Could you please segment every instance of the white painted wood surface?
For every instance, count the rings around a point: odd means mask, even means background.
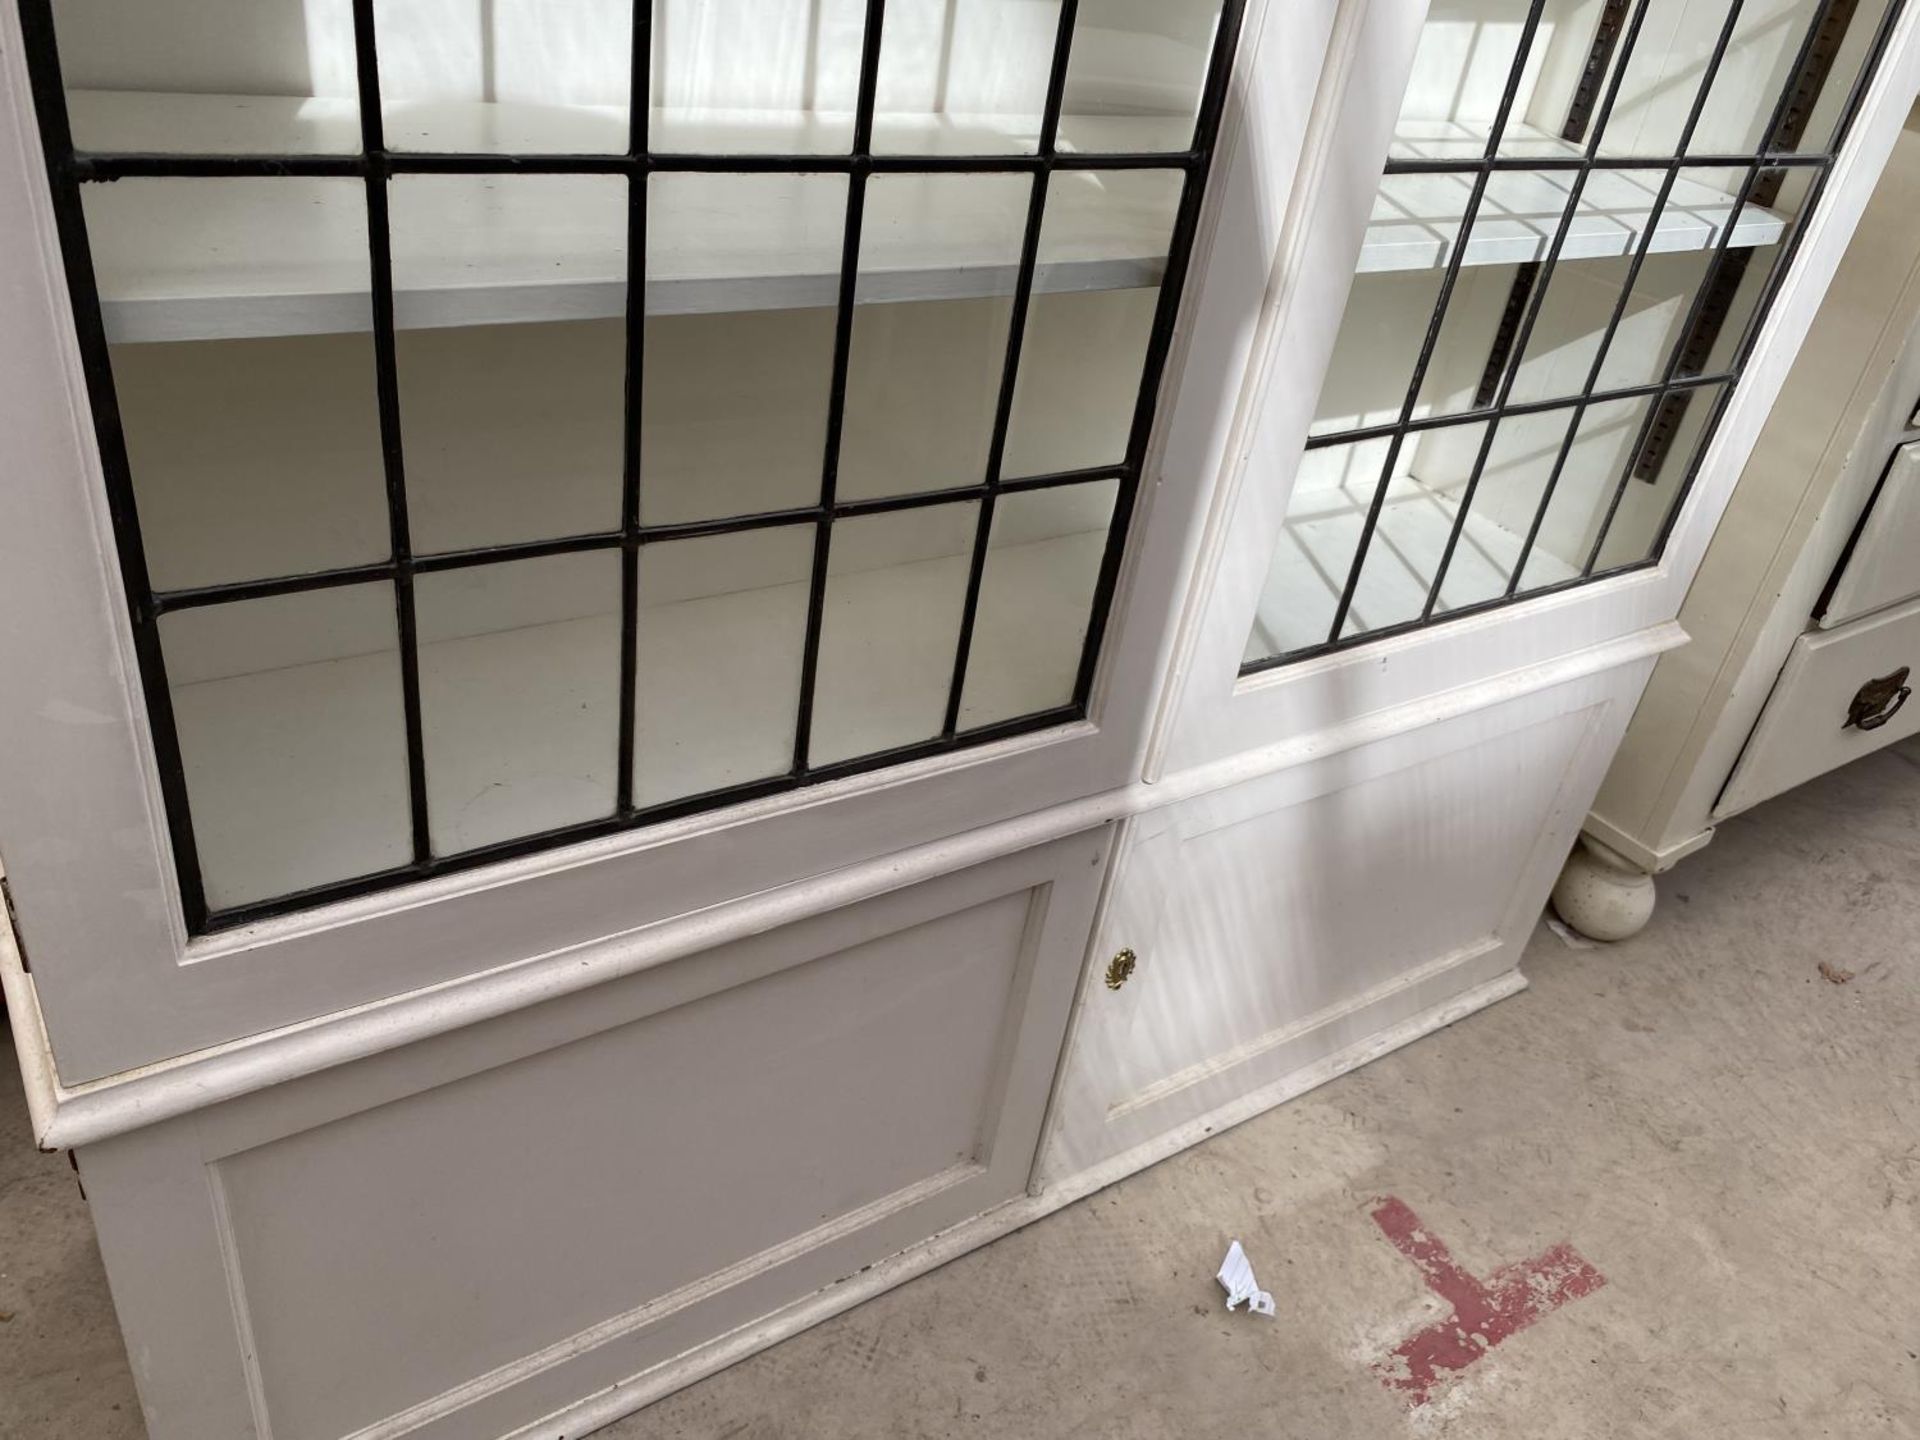
[[[1362,274],[1442,268],[1449,263],[1472,187],[1472,175],[1415,173],[1384,176],[1376,198],[1356,270]],[[1461,263],[1466,266],[1505,265],[1544,260],[1559,226],[1577,172],[1561,171],[1497,171],[1487,187]],[[1775,244],[1787,230],[1787,216],[1754,204],[1735,209],[1737,195],[1701,177],[1712,176],[1737,192],[1746,172],[1693,170],[1677,181],[1657,221],[1649,255],[1714,248],[1731,221],[1730,249]],[[1560,252],[1562,262],[1630,255],[1641,245],[1663,177],[1658,171],[1596,170],[1584,188]],[[1425,143],[1405,147],[1419,152],[1435,147]],[[1578,153],[1578,148],[1562,144],[1560,153]]]
[[[1920,389],[1920,234],[1910,219],[1920,201],[1920,114],[1909,109],[1920,80],[1909,48],[1894,47],[1887,69],[1899,78],[1877,118],[1870,110],[1861,123],[1893,130],[1893,144],[1867,198],[1835,186],[1825,202],[1861,206],[1864,212],[1792,371],[1770,412],[1753,423],[1758,436],[1679,616],[1695,643],[1660,664],[1587,821],[1588,833],[1655,874],[1709,843],[1716,820],[1732,813],[1722,792],[1882,475],[1890,453],[1906,433],[1911,396]]]
[[[1264,103],[1249,137],[1244,107],[1228,116],[1219,183],[1202,212],[1203,239],[1167,379],[1166,432],[1150,459],[1097,681],[1093,721],[532,857],[190,942],[184,937],[118,599],[100,590],[112,553],[50,224],[8,233],[12,274],[39,279],[0,294],[0,320],[33,374],[7,393],[7,422],[23,452],[38,450],[23,508],[36,526],[9,533],[7,581],[65,566],[58,583],[38,583],[37,593],[61,596],[62,631],[46,656],[22,647],[23,673],[49,677],[71,670],[77,713],[26,705],[38,682],[0,693],[0,729],[16,753],[52,755],[83,741],[91,748],[79,774],[55,764],[0,779],[0,812],[43,842],[6,845],[24,930],[37,957],[34,990],[63,1079],[78,1085],[484,973],[498,974],[602,940],[807,879],[809,896],[825,905],[835,875],[971,832],[1000,837],[1011,818],[1123,789],[1135,775],[1178,613],[1174,601],[1199,538],[1193,521],[1211,472],[1193,456],[1242,363],[1275,232],[1264,217],[1287,196],[1331,6],[1291,20],[1284,55],[1259,76],[1280,106]],[[44,218],[44,194],[17,43],[0,45],[7,102],[0,131],[0,196]],[[163,53],[182,66],[224,64],[259,34],[208,34],[207,11],[191,27],[207,46],[144,41],[120,59]],[[107,852],[82,840],[108,815],[124,848]],[[1193,16],[1155,9],[1142,23],[1186,25]],[[91,11],[109,39],[118,34],[109,16]]]
[[[1795,264],[1779,291],[1737,390],[1700,464],[1658,566],[1521,606],[1240,679],[1236,669],[1285,527],[1321,380],[1332,360],[1357,261],[1365,246],[1375,196],[1322,180],[1377,162],[1407,119],[1456,120],[1439,109],[1409,117],[1394,110],[1416,68],[1425,5],[1382,0],[1359,14],[1333,54],[1309,132],[1304,183],[1285,222],[1253,364],[1217,450],[1223,477],[1208,519],[1211,543],[1190,590],[1189,644],[1177,663],[1178,702],[1157,728],[1153,773],[1171,773],[1279,735],[1309,734],[1332,717],[1388,708],[1564,651],[1567,644],[1625,635],[1675,615],[1714,527],[1900,128],[1920,74],[1912,12],[1904,13],[1818,210],[1804,225]],[[1653,486],[1623,504],[1624,535],[1644,541],[1658,528]],[[1436,8],[1450,23],[1475,24],[1473,0]],[[1773,64],[1764,45],[1753,53],[1757,75]],[[1705,7],[1686,7],[1686,25],[1704,21]],[[1665,322],[1657,309],[1648,311],[1650,339]],[[1661,134],[1648,110],[1645,127],[1621,134]],[[1765,29],[1770,36],[1784,23],[1776,6]],[[1662,92],[1657,84],[1639,95],[1651,105]],[[1378,274],[1361,283],[1382,284],[1403,278]]]
[[[623,151],[630,90],[632,5],[626,0],[495,0],[487,6],[426,0],[375,12],[388,132],[405,137],[445,104],[543,107],[571,129],[582,149]],[[649,86],[657,121],[727,115],[729,150],[781,151],[796,143],[794,116],[814,112],[818,147],[844,152],[850,147],[865,8],[863,0],[770,4],[765,0],[654,0]],[[350,103],[357,91],[352,10],[347,0],[265,4],[257,0],[202,0],[190,7],[130,11],[117,0],[62,0],[58,17],[66,82],[82,89],[298,97]],[[1059,0],[893,0],[887,13],[875,100],[884,117],[977,116],[1008,131],[1041,111]],[[1065,115],[1158,125],[1173,148],[1185,148],[1220,0],[1172,0],[1164,4],[1091,4],[1079,16],[1064,98]],[[539,142],[508,127],[479,138],[502,149]]]
[[[1831,629],[1891,604],[1920,595],[1920,441],[1912,441],[1895,449],[1863,520],[1861,528],[1819,620],[1820,629]]]
[[[110,339],[131,342],[350,332],[368,328],[364,196],[353,179],[200,179],[134,180],[88,190],[90,226]],[[624,315],[626,182],[613,176],[450,176],[404,177],[395,186],[396,321],[403,329]],[[661,315],[832,305],[837,294],[845,183],[836,177],[708,177],[680,175],[649,258],[647,313]],[[75,92],[78,143],[146,150],[158,134],[170,149],[250,153],[340,153],[357,149],[357,104],[347,101]],[[1024,198],[937,176],[898,176],[883,183],[915,189],[911,243],[890,253],[883,232],[867,240],[861,298],[888,301],[1010,294],[1018,263],[1005,242],[1024,222]],[[1056,183],[1058,215],[1036,283],[1042,293],[1155,285],[1164,266],[1168,219],[1153,202],[1112,203],[1125,175],[1065,171]],[[1358,266],[1361,274],[1446,266],[1470,189],[1467,176],[1414,174],[1383,179]],[[1515,264],[1545,257],[1573,178],[1562,171],[1496,174],[1468,244],[1465,265]],[[421,120],[421,149],[592,151],[576,128],[594,116],[546,107],[438,103]],[[1605,170],[1590,179],[1561,253],[1566,260],[1633,254],[1660,184],[1658,172]],[[1655,254],[1712,248],[1733,214],[1733,197],[1702,176],[1737,187],[1740,171],[1694,171],[1677,181],[1649,251]],[[951,116],[897,117],[903,150],[948,154],[1020,150],[1019,138]],[[1086,149],[1153,148],[1155,120],[1080,116],[1063,132]],[[1779,240],[1786,218],[1752,204],[1740,210],[1730,245],[1750,248]],[[718,148],[723,119],[681,120],[655,143],[696,152]],[[798,115],[792,149],[809,151],[822,117]],[[1402,147],[1416,155],[1447,148],[1415,128]],[[1533,134],[1530,148],[1563,156],[1577,148]],[[407,225],[410,207],[436,215],[430,231]],[[1074,205],[1076,189],[1107,203]],[[525,143],[491,144],[503,132]]]
[[[1246,659],[1258,659],[1321,642],[1326,637],[1372,496],[1370,488],[1339,486],[1301,496],[1276,547],[1246,646]],[[1392,481],[1377,522],[1378,546],[1363,569],[1349,613],[1347,634],[1399,623],[1422,613],[1441,556],[1453,532],[1459,510],[1458,494],[1408,476]],[[1469,512],[1435,607],[1436,613],[1501,595],[1519,558],[1524,538],[1488,515],[1483,504]],[[1550,584],[1579,572],[1545,548],[1536,548],[1527,568],[1528,585]]]
[[[384,633],[384,647],[290,662],[286,601],[259,602],[274,615],[214,609],[183,613],[168,648],[180,664],[173,691],[203,866],[216,906],[240,904],[403,862],[408,854],[403,727],[390,600],[379,586],[328,592],[306,606],[317,640]],[[532,562],[520,588],[540,587],[553,618],[446,626],[490,597],[471,586],[473,571],[422,581],[421,668],[430,809],[436,849],[447,854],[613,813],[618,697],[617,570],[611,552],[586,558],[599,582],[582,593],[552,561]],[[785,772],[790,767],[811,553],[804,545],[788,557],[798,576],[646,604],[639,614],[640,688],[636,721],[635,798],[648,805]],[[944,715],[969,561],[973,506],[950,525],[948,554],[845,573],[829,583],[813,751],[825,763],[936,736]],[[992,549],[962,706],[963,727],[1045,710],[1070,702],[1105,537],[1104,527]],[[369,617],[342,616],[363,593]]]
[[[1836,629],[1805,634],[1797,641],[1719,802],[1720,813],[1736,813],[1849,761],[1920,732],[1920,706],[1910,706],[1899,696],[1886,722],[1872,729],[1848,725],[1849,707],[1863,686],[1908,670],[1902,688],[1920,672],[1920,601],[1913,601]]]
[[[998,1213],[986,1175],[944,1165],[923,1097],[1012,1107],[1045,1085],[980,1086],[980,1035],[1016,1012],[1056,1038],[1084,939],[1107,854],[1101,836],[1071,838],[753,938],[531,1006],[206,1109],[211,1074],[195,1084],[194,1112],[88,1146],[81,1161],[128,1326],[151,1335],[147,1392],[156,1439],[211,1433],[340,1434],[493,1436],[619,1379],[624,1406],[696,1377],[747,1342],[706,1340],[754,1322],[752,1349],[833,1308],[828,1302],[756,1320],[905,1245],[891,1284],[962,1241],[917,1242],[953,1216]],[[1519,987],[1510,944],[1422,963],[1447,938],[1424,927],[1413,952],[1376,953],[1365,935],[1349,962],[1243,970],[1215,942],[1260,943],[1260,918],[1219,911],[1220,860],[1245,871],[1232,894],[1277,904],[1273,874],[1357,886],[1315,870],[1328,805],[1409,845],[1451,845],[1454,855],[1527,852],[1511,902],[1458,918],[1477,941],[1476,917],[1520,937],[1606,748],[1609,706],[1624,714],[1652,653],[1678,637],[1664,632],[1324,738],[1140,791],[1154,827],[1194,843],[1188,865],[1137,872],[1150,896],[1183,889],[1187,902],[1149,943],[1138,996],[1103,989],[1098,962],[1086,974],[1080,1048],[1110,1003],[1158,995],[1175,1007],[1133,1004],[1200,1047],[1326,985],[1333,1002],[1239,1045],[1199,1084],[1164,1046],[1135,1051],[1152,1094],[1101,1124],[1095,1162],[1070,1166],[1002,1217],[966,1231],[976,1243]],[[914,1096],[915,1141],[876,1150],[878,1201],[850,1193],[870,1147],[818,1144],[821,1128],[883,1124],[876,1089]],[[694,1089],[741,1096],[738,1124],[780,1132],[773,1150],[743,1144],[724,1104],[687,1106],[687,1069],[676,1068],[670,1097],[633,1080],[635,1063],[676,1064],[680,1046],[716,1071]],[[685,1148],[748,1179],[689,1173],[680,1191],[609,1174]],[[807,1064],[854,1086],[847,1101],[788,1118],[761,1093],[773,1064],[794,1105],[821,1095]],[[1484,792],[1475,755],[1491,745],[1526,758],[1547,784]],[[1292,925],[1396,927],[1397,907],[1292,906]],[[369,1319],[424,1307],[435,1317],[432,1347],[385,1345]],[[991,1173],[1032,1151],[1003,1118],[1000,1142],[956,1121]],[[1179,978],[1184,935],[1224,970],[1210,1000]],[[851,1210],[821,1226],[804,1207],[816,1174]],[[473,1303],[474,1253],[514,1303]],[[1015,951],[1034,980],[981,986],[983,967],[1005,975]],[[784,1178],[785,1210],[753,1187],[771,1166]],[[1000,1020],[962,1023],[997,992],[1006,995]],[[468,1299],[455,1326],[438,1296],[450,1284]],[[795,1027],[792,1016],[816,1005],[835,1023]],[[558,1203],[567,1223],[527,1226],[529,1205],[551,1218]],[[791,1244],[754,1238],[783,1223],[798,1230]],[[1235,1001],[1236,975],[1255,985],[1250,1011]],[[343,1324],[314,1286],[361,1318]],[[575,1177],[556,1203],[544,1176]],[[679,1123],[679,1139],[629,1131]],[[373,1193],[357,1178],[372,1169],[387,1178]]]
[[[1115,995],[1088,970],[1077,1054],[1120,1002],[1198,1048],[1326,985],[1334,1002],[1233,1047],[1205,1077],[1164,1046],[1137,1050],[1127,1074],[1149,1074],[1144,1103],[1105,1110],[1092,1164],[1071,1163],[1030,1201],[989,1178],[1033,1151],[1012,1117],[1045,1078],[981,1086],[982,1037],[1015,1013],[1057,1037],[1091,911],[1107,865],[1103,837],[1086,835],[1006,858],[608,983],[585,983],[539,1004],[206,1108],[221,1082],[203,1074],[178,1120],[157,1106],[133,1132],[89,1145],[81,1159],[124,1318],[146,1341],[145,1395],[157,1439],[214,1433],[341,1434],[488,1438],[620,1382],[618,1413],[832,1311],[837,1279],[905,1246],[866,1286],[894,1282],[1518,988],[1512,941],[1422,961],[1446,937],[1426,930],[1412,952],[1373,953],[1376,934],[1344,963],[1245,969],[1217,951],[1260,941],[1268,926],[1218,909],[1221,860],[1240,868],[1247,903],[1278,903],[1272,875],[1352,886],[1314,868],[1327,806],[1415,846],[1474,837],[1480,854],[1532,848],[1510,905],[1458,916],[1465,935],[1479,918],[1521,938],[1555,859],[1607,748],[1608,705],[1624,713],[1651,654],[1678,637],[1661,633],[1324,738],[1140,792],[1152,826],[1193,843],[1187,863],[1139,872],[1150,896],[1185,891],[1135,979]],[[925,1107],[934,1092],[958,1118],[972,1105],[1000,1106],[1001,1128],[949,1125],[981,1159],[949,1166]],[[1490,745],[1524,756],[1548,784],[1483,792],[1474,755]],[[1396,909],[1293,906],[1289,925],[1395,928]],[[420,1313],[433,1345],[382,1345],[381,1317]],[[909,1140],[873,1151],[865,1138],[903,1103],[916,1118]],[[1180,980],[1182,952],[1222,968],[1210,999]],[[699,1155],[677,1188],[657,1183],[661,1155]],[[633,1079],[648,1063],[675,1066],[671,1095]],[[1050,1166],[1078,1159],[1059,1140],[1073,1103],[1058,1102]],[[850,1088],[844,1103],[819,1105],[818,1074]],[[742,1103],[685,1104],[690,1087]],[[506,1286],[512,1300],[490,1303],[474,1284]],[[861,1137],[850,1145],[819,1143],[835,1126]],[[816,1224],[815,1184],[837,1197]],[[766,1101],[775,1074],[794,1113]],[[779,1135],[769,1148],[742,1143],[749,1132]],[[774,1170],[785,1203],[757,1187]],[[812,1006],[834,1023],[793,1025]],[[1071,1068],[1068,1086],[1108,1072]],[[860,1204],[863,1175],[882,1198]],[[573,1177],[556,1197],[547,1175]]]
[[[389,546],[371,347],[367,336],[339,335],[114,347],[112,360],[151,581],[163,591],[380,562]],[[417,554],[618,530],[620,511],[624,334],[619,320],[403,331],[397,355],[411,537]],[[818,501],[835,315],[823,309],[649,319],[641,403],[642,523],[660,525],[813,506]],[[985,475],[1009,314],[1005,299],[859,308],[852,336],[837,493],[849,501],[979,484]],[[1121,458],[1158,294],[1155,290],[1045,296],[1030,310],[1023,372],[1002,467],[1011,476],[1096,467]],[[713,592],[772,584],[763,539],[705,545],[702,578]],[[1104,524],[1111,496],[1093,486],[1031,497],[1005,509],[1007,520],[1064,505],[1078,521],[996,538],[1001,545]],[[943,527],[932,521],[895,530],[901,564],[939,552]],[[670,575],[688,550],[655,548],[649,574]]]
[[[160,1439],[236,1434],[478,1437],[578,1432],[735,1356],[1521,986],[1512,961],[1653,654],[1680,638],[1668,622],[1727,478],[1707,473],[1662,571],[1245,685],[1232,680],[1347,285],[1365,241],[1370,195],[1343,183],[1384,154],[1425,8],[1407,0],[1255,6],[1200,256],[1090,725],[440,881],[185,948],[167,941],[168,887],[114,888],[139,866],[166,868],[144,832],[83,872],[99,914],[62,914],[59,858],[37,850],[16,882],[36,969],[0,963],[10,1003],[54,1022],[23,1052],[41,1060],[45,1138],[86,1143],[81,1161]],[[1767,335],[1791,350],[1887,131],[1864,125]],[[93,834],[100,803],[126,805],[124,777],[60,771],[30,813],[55,841]],[[122,680],[101,653],[119,634],[92,570],[63,593],[95,602],[62,633],[83,677]],[[1077,976],[1083,994],[1039,1195],[1023,1195]],[[85,446],[30,412],[25,433],[60,481],[90,495]],[[1115,994],[1100,984],[1106,948],[1139,925],[1150,935],[1136,979]],[[108,761],[138,753],[140,722],[122,684],[97,746]],[[1150,756],[1145,725],[1167,674],[1186,675]],[[1096,827],[1128,815],[1141,832],[1122,870]],[[63,376],[42,374],[29,397],[74,425]],[[1095,889],[1113,874],[1113,906],[1084,970]],[[45,741],[0,691],[0,735]],[[62,556],[103,564],[97,537]],[[21,788],[0,769],[0,817]],[[1749,383],[1778,384],[1762,350]],[[0,197],[33,189],[0,169]],[[44,235],[20,257],[45,271]]]
[[[115,598],[95,594],[104,560],[96,483],[72,404],[74,376],[36,365],[18,387],[21,444],[49,458],[23,472],[46,491],[22,512],[69,526],[55,545],[46,530],[20,535],[31,563],[8,567],[14,577],[85,559],[44,593],[64,594],[61,657],[87,683],[69,688],[99,755],[78,769],[41,767],[50,785],[8,784],[8,814],[29,818],[48,845],[9,852],[26,925],[42,958],[38,983],[71,1079],[82,1081],[480,970],[506,966],[758,887],[852,863],[1123,780],[1159,663],[1175,659],[1168,598],[1203,540],[1189,503],[1238,440],[1230,422],[1240,391],[1231,357],[1248,355],[1259,314],[1246,297],[1276,275],[1268,316],[1284,313],[1300,275],[1349,272],[1364,230],[1364,206],[1344,254],[1318,272],[1271,264],[1283,237],[1327,233],[1289,210],[1293,157],[1287,147],[1311,102],[1338,111],[1338,88],[1315,97],[1310,48],[1259,78],[1260,129],[1222,157],[1228,180],[1209,220],[1210,255],[1183,350],[1193,368],[1163,438],[1169,485],[1154,490],[1163,520],[1146,525],[1121,598],[1125,619],[1101,677],[1101,696],[1133,696],[1088,727],[705,820],[501,867],[484,878],[434,882],[393,901],[359,903],[187,947],[182,943],[151,793],[140,769],[143,723],[127,691]],[[1311,692],[1294,688],[1286,703],[1216,707],[1217,726],[1194,753],[1231,754],[1280,736],[1296,740],[1339,713],[1369,713],[1526,665],[1655,615],[1677,579],[1666,574],[1441,633],[1321,670]],[[73,723],[9,711],[8,731],[30,753],[69,754]],[[9,85],[8,189],[40,204],[14,83]],[[1236,581],[1219,592],[1234,617],[1206,645],[1232,637],[1225,664],[1201,666],[1216,677],[1231,673],[1256,588]],[[57,285],[41,293],[9,291],[21,307],[9,334],[29,335],[57,314]],[[45,224],[21,248],[15,273],[51,275]],[[144,838],[107,857],[82,842],[100,816],[112,816],[112,834]],[[1863,165],[1858,148],[1843,159],[1827,228],[1848,223],[1848,168]],[[1234,546],[1265,568],[1272,550],[1258,523]],[[1805,315],[1805,269],[1788,286],[1782,316]],[[1287,382],[1248,393],[1296,396],[1303,387]],[[65,856],[90,855],[84,887]],[[51,676],[61,667],[36,654],[28,671]],[[1820,272],[1819,224],[1805,251]],[[1293,364],[1313,365],[1311,354],[1282,346]],[[1264,350],[1289,330],[1272,325],[1260,342]],[[60,956],[87,954],[85,976]],[[1326,681],[1350,693],[1332,708]],[[1248,687],[1273,701],[1284,686]],[[1768,348],[1755,369],[1764,389]],[[54,338],[37,353],[64,353]],[[1207,522],[1228,524],[1231,506]]]
[[[89,229],[109,339],[122,343],[350,332],[370,327],[363,186],[349,177],[130,179],[86,189]],[[428,175],[397,178],[392,195],[396,322],[402,329],[617,317],[626,313],[627,182],[605,175]],[[646,309],[649,316],[832,306],[837,300],[847,195],[844,177],[700,175],[663,175],[652,182],[663,203],[649,239]],[[874,303],[1011,294],[1029,189],[943,174],[883,178],[886,222],[863,232],[861,299]],[[1169,174],[1063,171],[1052,188],[1045,251],[1035,282],[1042,293],[1135,288],[1159,283],[1178,194]],[[353,119],[330,104],[261,97],[77,95],[82,133],[185,133],[204,149],[323,152],[343,147]],[[497,106],[449,107],[461,122],[443,138],[448,148],[477,148]],[[138,112],[148,98],[158,99],[155,116]],[[537,109],[528,126],[554,117]]]
[[[1024,1193],[1109,842],[1104,828],[788,926],[602,987],[88,1149],[82,1160],[124,1324],[140,1336],[142,1407],[154,1440],[227,1435],[499,1437]]]
[[[1435,726],[1608,672],[1685,644],[1685,632],[1670,624],[1405,705],[1355,718],[1312,735],[1282,741],[1148,783],[1136,782],[752,895],[580,946],[530,964],[503,967],[149,1066],[129,1075],[75,1085],[62,1081],[51,1059],[38,980],[0,946],[0,985],[22,1022],[18,1028],[38,1140],[50,1147],[82,1148],[215,1104],[371,1058],[653,969],[691,955],[1122,819],[1269,777],[1284,770],[1388,740],[1422,726]]]
[[[96,153],[346,155],[360,152],[359,102],[355,98],[76,89],[68,95],[76,147]],[[397,151],[617,155],[627,151],[629,115],[625,106],[442,99],[389,104],[383,116],[388,144]],[[744,151],[830,155],[851,149],[852,111],[701,106],[652,109],[648,137],[655,153],[736,154]],[[1040,112],[881,111],[875,114],[874,152],[889,155],[968,155],[1031,154],[1037,150]],[[1191,144],[1192,121],[1187,116],[1063,113],[1057,143],[1062,152],[1077,154],[1181,153]]]
[[[1514,968],[1662,642],[1658,634],[1642,637],[1640,657],[1568,683],[1532,688],[1505,703],[1443,719],[1435,712],[1370,745],[1323,753],[1295,767],[1155,810],[1131,822],[1096,937],[1042,1169],[1049,1181],[1063,1180],[1208,1115],[1453,997],[1493,983]],[[1103,959],[1125,947],[1139,956],[1135,974],[1116,992],[1101,985]]]

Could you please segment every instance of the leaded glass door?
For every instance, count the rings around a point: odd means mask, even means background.
[[[1244,671],[1256,672],[1655,565],[1826,177],[1898,4],[1844,0],[1435,0],[1428,11],[1283,526],[1244,651]]]
[[[21,10],[188,926],[206,930],[1080,720],[1086,716],[1224,99],[1238,3],[1116,0],[572,0],[282,0],[248,5],[22,0]]]

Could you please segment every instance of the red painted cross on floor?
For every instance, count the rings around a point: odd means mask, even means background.
[[[1488,1351],[1567,1302],[1587,1296],[1605,1284],[1605,1277],[1567,1244],[1556,1245],[1537,1257],[1497,1269],[1485,1283],[1458,1265],[1445,1244],[1430,1233],[1413,1210],[1397,1197],[1385,1197],[1377,1202],[1371,1216],[1390,1242],[1421,1270],[1430,1289],[1453,1307],[1453,1314],[1413,1334],[1375,1367],[1385,1386],[1411,1395],[1413,1405],[1425,1404],[1444,1374],[1463,1370]]]

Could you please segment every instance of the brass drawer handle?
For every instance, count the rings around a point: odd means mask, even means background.
[[[1911,668],[1904,666],[1890,675],[1869,681],[1861,687],[1850,703],[1844,728],[1877,729],[1888,723],[1904,706],[1912,692],[1906,683]]]

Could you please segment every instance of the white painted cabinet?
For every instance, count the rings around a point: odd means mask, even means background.
[[[909,1245],[1022,1197],[1108,844],[1096,831],[709,950],[696,965],[665,966],[154,1126],[81,1157],[122,1322],[136,1338],[143,1400],[157,1434],[313,1437],[373,1433],[491,1437],[627,1380],[881,1262]],[[815,1314],[853,1303],[827,1293]]]
[[[1920,441],[1908,441],[1895,448],[1837,571],[1831,587],[1816,616],[1820,629],[1832,629],[1920,593]],[[1908,427],[1920,432],[1920,424]]]
[[[1058,1181],[1117,1162],[1133,1169],[1523,987],[1516,963],[1649,666],[1658,638],[1619,653],[1585,656],[1536,690],[1481,693],[1455,713],[1431,712],[1420,724],[1339,738],[1284,769],[1200,793],[1133,820],[1096,944],[1081,1020],[1057,1098],[1056,1128],[1043,1173]],[[1129,953],[1134,963],[1118,988],[1102,967]]]
[[[1910,613],[1920,594],[1920,528],[1913,491],[1920,452],[1920,231],[1912,222],[1920,200],[1920,109],[1915,109],[1895,144],[1801,353],[1763,429],[1680,617],[1694,643],[1661,662],[1584,827],[1590,839],[1648,877],[1665,870],[1710,841],[1716,823],[1833,767],[1914,733],[1903,690],[1920,663]]]
[[[1521,986],[1518,954],[1672,624],[1702,548],[1886,155],[1920,62],[1911,15],[1881,2],[1690,0],[682,0],[445,8],[400,0],[166,0],[132,13],[96,0],[8,0],[0,20],[0,433],[21,523],[0,530],[7,675],[0,693],[0,848],[14,917],[0,964],[42,1143],[76,1148],[155,1439],[572,1436]]]
[[[1808,634],[1797,641],[1717,808],[1720,814],[1733,813],[1870,752],[1920,731],[1920,714],[1903,714],[1912,689],[1908,682],[1920,657],[1920,604],[1907,603],[1835,632]]]

